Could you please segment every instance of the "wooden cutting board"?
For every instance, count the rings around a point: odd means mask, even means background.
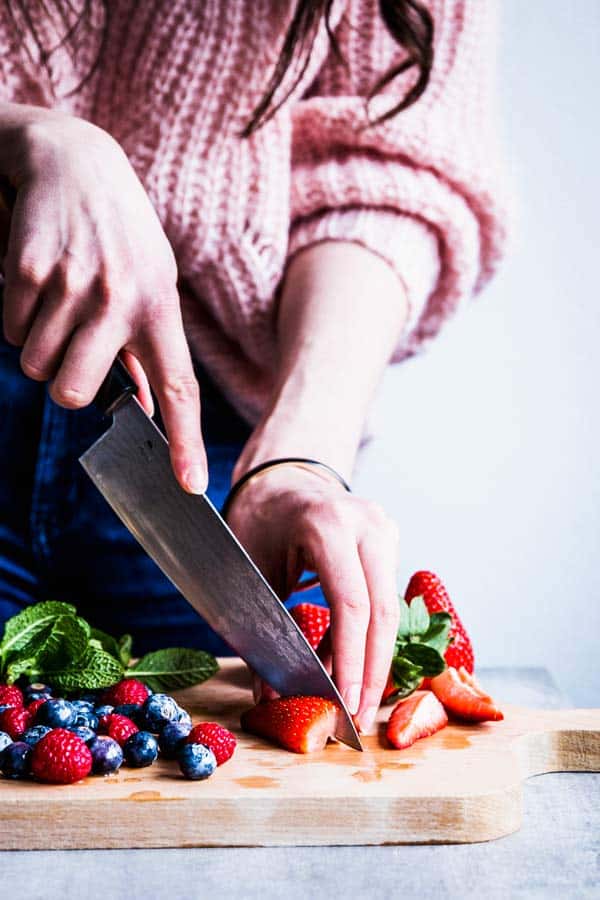
[[[523,779],[550,771],[600,771],[600,710],[536,710],[505,706],[506,721],[475,726],[453,725],[403,751],[388,749],[383,732],[365,738],[363,754],[331,742],[323,752],[307,756],[292,754],[239,731],[239,713],[252,703],[246,667],[237,659],[225,659],[219,674],[203,685],[180,693],[178,699],[192,713],[194,721],[215,719],[233,729],[240,738],[236,755],[205,782],[188,782],[179,775],[176,763],[160,762],[147,769],[123,768],[116,776],[90,778],[73,786],[50,786],[0,779],[0,849],[233,846],[471,842],[490,840],[516,831],[521,824]],[[389,707],[379,711],[382,724],[389,715]]]

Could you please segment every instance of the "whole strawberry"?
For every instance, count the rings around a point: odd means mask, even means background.
[[[451,642],[444,655],[447,665],[458,669],[462,666],[471,674],[474,669],[474,654],[471,641],[457,613],[445,587],[439,577],[430,571],[418,571],[411,577],[405,593],[405,599],[409,604],[417,595],[422,597],[430,614],[441,612],[446,612],[451,616],[452,622],[450,633]]]
[[[123,747],[128,738],[139,731],[138,726],[129,718],[120,714],[112,713],[105,717],[102,717],[100,724],[105,732],[122,747]]]
[[[34,719],[28,710],[21,707],[9,707],[0,713],[0,730],[8,733],[13,740],[17,739],[25,732]]]
[[[302,603],[297,605],[290,611],[292,616],[300,628],[312,648],[316,650],[319,646],[330,625],[330,610],[326,607],[321,606],[309,603]]]
[[[84,741],[66,729],[58,728],[52,730],[37,742],[33,749],[31,756],[31,772],[38,780],[53,784],[71,784],[83,779],[90,773],[92,766],[92,755]]]
[[[132,678],[126,678],[108,688],[104,693],[102,697],[102,703],[114,706],[129,704],[142,705],[150,694],[147,686],[140,681]]]
[[[184,743],[189,743],[202,744],[214,752],[218,767],[231,758],[235,750],[237,742],[233,734],[218,723],[210,722],[205,722],[194,726],[186,739]]]
[[[19,707],[23,707],[23,695],[20,689],[15,685],[0,684],[0,706]]]

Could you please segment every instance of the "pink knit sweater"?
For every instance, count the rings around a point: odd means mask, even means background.
[[[380,255],[393,266],[410,299],[410,320],[394,357],[400,360],[437,333],[443,321],[486,282],[498,259],[504,242],[501,171],[497,163],[492,90],[496,22],[492,0],[430,0],[436,28],[435,63],[428,90],[416,105],[382,125],[365,129],[365,95],[378,76],[403,54],[380,21],[377,0],[336,0],[331,17],[346,66],[333,55],[323,27],[318,36],[306,75],[275,118],[246,140],[238,134],[262,93],[280,47],[294,4],[280,0],[110,0],[105,24],[103,3],[91,0],[91,19],[78,32],[79,50],[75,58],[60,49],[51,56],[53,83],[39,61],[39,47],[29,38],[24,45],[3,3],[0,7],[0,97],[4,100],[57,107],[94,122],[119,140],[153,201],[177,258],[186,329],[193,351],[230,399],[251,422],[257,419],[269,394],[276,350],[275,301],[287,261],[300,250],[321,240],[353,240]],[[65,24],[52,22],[42,3],[25,3],[45,48],[54,48]],[[414,76],[407,73],[370,104],[373,118],[394,101]],[[101,64],[73,95],[66,96],[89,72],[98,50],[102,23],[108,28]],[[72,0],[75,12],[84,0]]]

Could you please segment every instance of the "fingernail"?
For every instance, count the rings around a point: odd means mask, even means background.
[[[378,711],[377,707],[368,707],[359,719],[359,728],[361,733],[369,733],[372,729]]]
[[[357,684],[353,684],[343,693],[344,701],[351,716],[357,712],[360,700],[361,689],[361,685]]]
[[[184,479],[187,490],[191,493],[196,494],[202,494],[206,492],[208,482],[206,470],[201,465],[192,465],[188,470]]]

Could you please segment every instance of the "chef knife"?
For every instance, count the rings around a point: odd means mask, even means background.
[[[124,524],[191,605],[226,642],[260,677],[282,695],[316,695],[332,700],[340,707],[335,738],[358,750],[362,750],[360,739],[347,709],[332,680],[293,619],[234,535],[206,496],[188,494],[180,487],[173,474],[166,439],[135,398],[136,386],[124,365],[117,358],[94,401],[106,415],[112,415],[112,425],[80,459],[82,466]]]

